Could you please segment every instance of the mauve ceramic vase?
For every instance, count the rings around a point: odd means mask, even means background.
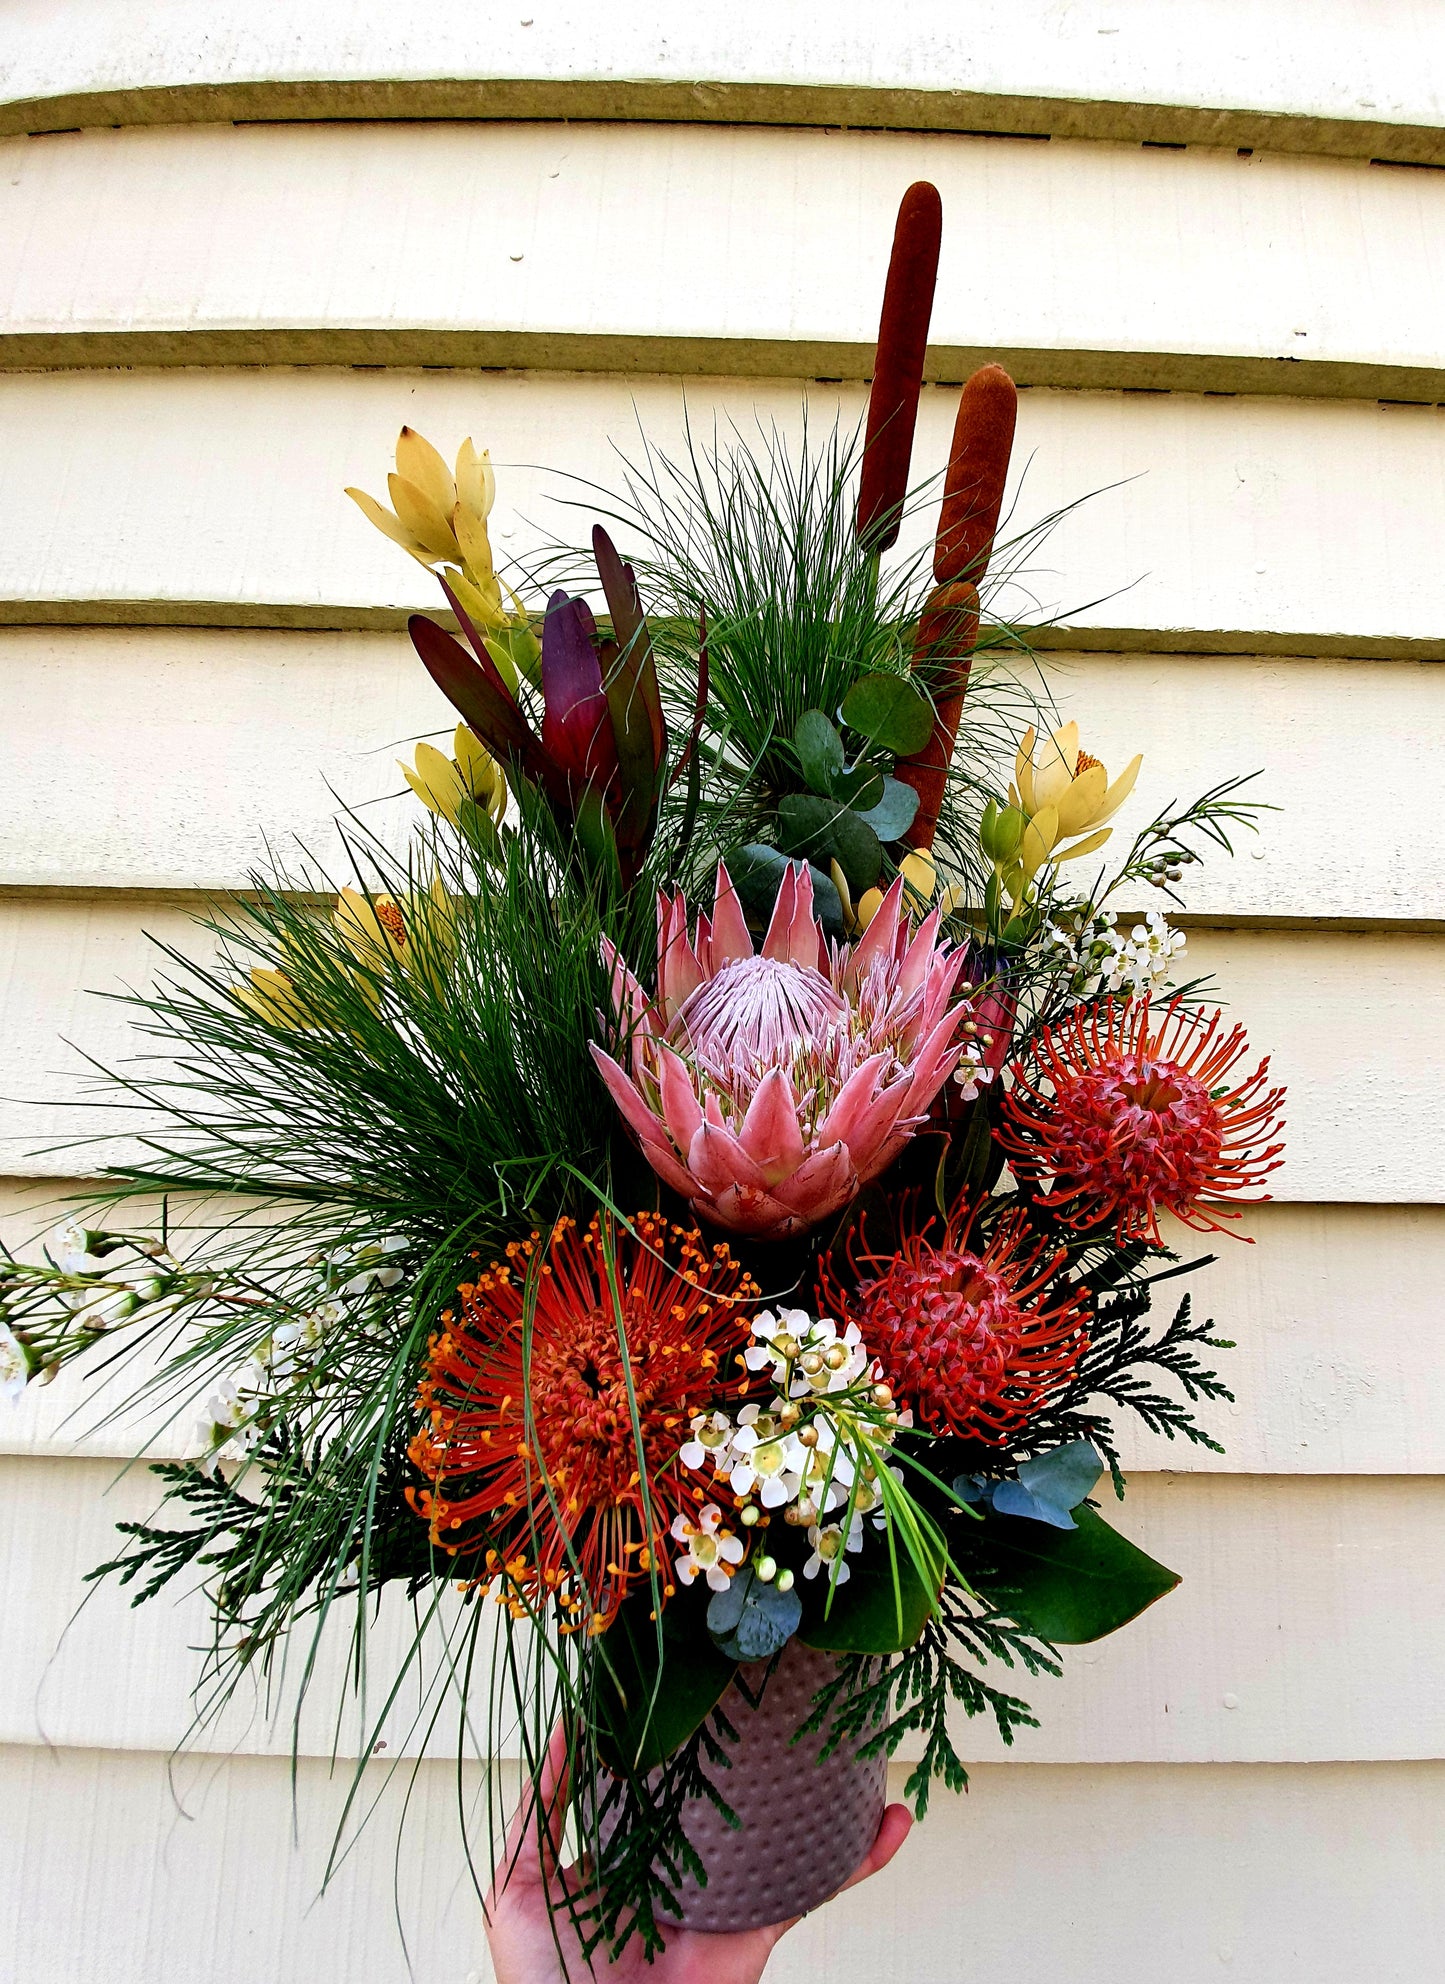
[[[748,1697],[733,1683],[719,1705],[739,1737],[727,1768],[705,1768],[742,1825],[732,1830],[705,1799],[690,1801],[683,1810],[684,1829],[708,1872],[706,1888],[688,1879],[679,1892],[683,1923],[693,1930],[722,1933],[774,1923],[817,1907],[839,1889],[874,1842],[885,1802],[886,1758],[859,1760],[846,1742],[820,1763],[818,1756],[825,1732],[791,1740],[811,1711],[814,1695],[836,1672],[836,1656],[808,1648],[795,1639],[787,1643],[770,1677],[766,1661],[739,1669]],[[764,1688],[757,1708],[749,1703]]]

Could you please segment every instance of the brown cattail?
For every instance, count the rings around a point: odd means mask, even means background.
[[[934,839],[978,634],[978,594],[974,584],[963,582],[937,586],[925,605],[915,637],[913,668],[927,679],[936,706],[933,735],[919,752],[896,766],[895,776],[919,793],[919,808],[905,839],[914,849],[929,850]]]
[[[917,182],[906,190],[899,208],[885,289],[867,418],[856,531],[859,540],[875,553],[896,542],[908,477],[941,242],[942,210],[939,191],[929,182]]]
[[[976,371],[964,385],[957,415],[934,554],[934,576],[940,585],[965,580],[980,584],[988,565],[1002,502],[1016,422],[1017,392],[1011,377],[997,364],[989,364]]]

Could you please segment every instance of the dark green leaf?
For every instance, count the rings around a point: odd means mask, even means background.
[[[883,789],[879,801],[867,808],[857,808],[859,815],[883,843],[900,840],[912,825],[919,805],[919,796],[913,787],[889,776],[883,780]]]
[[[927,699],[904,677],[891,674],[877,673],[864,676],[847,692],[841,711],[844,722],[863,736],[904,758],[910,756],[925,747],[933,731],[933,709]]]
[[[763,843],[753,842],[733,850],[727,856],[728,870],[748,915],[756,922],[765,924],[770,916],[787,868],[793,864],[788,857]],[[810,863],[815,914],[827,935],[842,941],[844,934],[841,899],[831,878],[824,869]]]
[[[836,1588],[827,1618],[822,1616],[822,1601],[826,1596],[826,1582],[819,1576],[820,1603],[797,1631],[801,1642],[819,1649],[843,1653],[884,1654],[898,1651],[916,1642],[935,1606],[908,1553],[900,1550],[897,1568],[897,1589],[886,1548],[878,1548],[851,1564],[849,1582]]]
[[[714,1594],[708,1606],[708,1626],[719,1651],[733,1661],[751,1662],[771,1658],[796,1632],[802,1613],[802,1600],[796,1589],[781,1592],[775,1583],[758,1580],[750,1564],[737,1573],[723,1590]]]
[[[658,1633],[650,1618],[651,1594],[640,1594],[647,1602],[628,1601],[601,1642],[598,1666],[598,1722],[606,1755],[613,1765],[644,1772],[657,1766],[693,1734],[721,1697],[733,1677],[736,1665],[696,1629],[684,1639],[663,1635],[661,1677],[658,1681]]]
[[[1086,1505],[1075,1510],[1076,1529],[1066,1532],[1019,1518],[989,1515],[982,1524],[971,1525],[960,1546],[961,1569],[980,1595],[1029,1630],[1056,1644],[1089,1643],[1117,1630],[1178,1585],[1180,1577],[1144,1554]]]
[[[855,813],[835,801],[804,794],[787,794],[779,803],[779,837],[785,852],[807,858],[819,867],[836,858],[855,896],[876,885],[882,873],[883,849],[874,831]]]
[[[830,796],[844,803],[856,812],[864,813],[878,803],[884,791],[884,775],[867,765],[857,764],[851,768],[842,772],[835,778]]]
[[[834,792],[834,781],[844,770],[845,756],[842,741],[835,727],[822,711],[811,709],[804,712],[793,733],[793,744],[804,780],[815,793],[827,796]]]

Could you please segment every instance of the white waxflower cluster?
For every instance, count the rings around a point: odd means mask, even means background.
[[[1165,985],[1186,948],[1185,933],[1171,928],[1163,913],[1152,909],[1123,936],[1115,927],[1118,918],[1113,913],[1096,915],[1077,933],[1051,925],[1048,938],[1061,961],[1073,967],[1072,989],[1081,994],[1086,992],[1122,994],[1129,999],[1145,996]]]
[[[201,1449],[200,1465],[210,1473],[222,1462],[242,1463],[255,1451],[274,1422],[277,1408],[306,1391],[325,1343],[347,1312],[343,1299],[327,1299],[309,1311],[279,1325],[211,1395],[196,1426],[195,1438]],[[378,1302],[401,1283],[404,1274],[393,1258],[410,1244],[402,1236],[390,1236],[357,1242],[333,1258],[333,1276],[339,1276],[337,1298]]]
[[[73,1328],[100,1333],[146,1308],[149,1320],[156,1320],[176,1307],[188,1291],[176,1288],[174,1278],[182,1273],[180,1264],[160,1242],[93,1231],[74,1223],[61,1228],[45,1251],[63,1275],[87,1278],[87,1286],[56,1289],[56,1300],[71,1312]]]
[[[243,1462],[258,1447],[270,1425],[274,1407],[304,1384],[314,1367],[324,1341],[345,1313],[337,1302],[324,1302],[308,1313],[278,1326],[253,1352],[250,1358],[212,1393],[197,1424],[195,1437],[201,1448],[200,1465],[211,1474],[221,1462]]]
[[[862,1548],[865,1516],[880,1526],[886,1521],[878,1479],[885,1451],[906,1416],[879,1413],[892,1402],[877,1395],[887,1390],[853,1323],[840,1333],[833,1319],[812,1317],[799,1308],[760,1312],[752,1326],[754,1341],[744,1353],[744,1363],[753,1372],[770,1371],[776,1391],[766,1405],[750,1401],[734,1417],[721,1409],[695,1415],[679,1459],[694,1471],[708,1467],[741,1500],[744,1527],[757,1520],[756,1505],[807,1531],[812,1551],[803,1575],[825,1569],[840,1584],[850,1575],[842,1554]],[[825,1518],[844,1508],[851,1510],[847,1529]],[[697,1568],[678,1560],[679,1577],[689,1583]],[[718,1577],[724,1584],[732,1569],[717,1565]],[[870,1409],[860,1409],[862,1393]]]
[[[0,1276],[0,1397],[17,1404],[29,1383],[52,1377],[64,1358],[118,1325],[132,1320],[159,1321],[192,1298],[192,1284],[163,1243],[142,1236],[116,1235],[70,1223],[60,1229],[45,1246],[45,1267],[10,1262],[7,1273]],[[14,1328],[3,1312],[7,1295],[17,1297],[15,1312],[20,1328]]]
[[[17,1405],[31,1377],[30,1362],[20,1341],[8,1324],[0,1319],[0,1398]]]

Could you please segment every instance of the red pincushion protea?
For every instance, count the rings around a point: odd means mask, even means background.
[[[1089,1309],[1083,1293],[1068,1286],[1048,1294],[1067,1252],[1033,1235],[1022,1212],[1006,1213],[986,1243],[969,1244],[973,1215],[961,1202],[936,1243],[929,1236],[937,1221],[905,1234],[897,1255],[885,1256],[850,1248],[850,1263],[859,1278],[855,1295],[846,1294],[826,1265],[820,1273],[819,1304],[836,1318],[856,1321],[871,1354],[879,1361],[896,1397],[926,1429],[1000,1444],[1021,1429],[1070,1376],[1088,1342]]]
[[[1223,1231],[1241,1212],[1221,1202],[1259,1203],[1269,1195],[1244,1200],[1282,1161],[1280,1108],[1286,1091],[1267,1087],[1269,1058],[1240,1081],[1232,1073],[1249,1048],[1241,1025],[1224,1031],[1223,1014],[1195,1015],[1172,1000],[1160,1017],[1144,1001],[1077,1010],[1036,1038],[1026,1060],[1015,1063],[999,1136],[1018,1178],[1053,1181],[1039,1203],[1057,1209],[1078,1230],[1111,1221],[1118,1244],[1140,1239],[1160,1244],[1159,1213],[1166,1212],[1198,1231]]]
[[[418,1402],[429,1418],[410,1446],[410,1458],[432,1485],[409,1496],[439,1547],[451,1553],[484,1551],[487,1571],[505,1579],[498,1597],[520,1615],[525,1602],[554,1594],[564,1611],[596,1633],[606,1628],[631,1586],[668,1562],[667,1529],[693,1495],[675,1465],[691,1416],[715,1402],[722,1359],[749,1340],[746,1312],[759,1291],[725,1247],[651,1214],[639,1213],[630,1232],[595,1218],[585,1231],[559,1220],[539,1258],[539,1234],[508,1246],[507,1257],[460,1290],[461,1310],[432,1341]]]

